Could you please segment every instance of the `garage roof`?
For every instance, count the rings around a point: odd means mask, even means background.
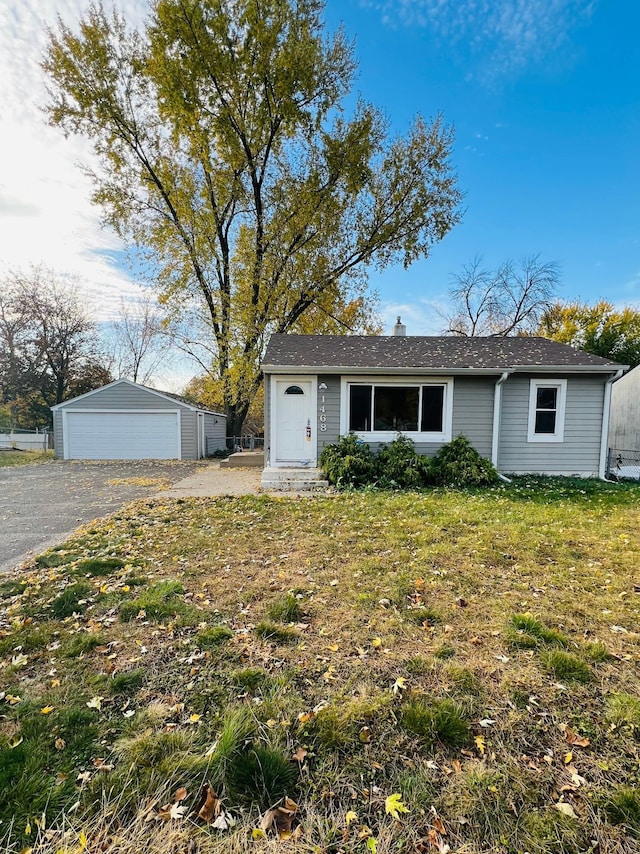
[[[166,392],[161,392],[149,387],[134,382],[124,378],[121,378],[84,394],[62,402],[51,407],[52,410],[56,410],[81,400],[89,398],[105,390],[123,384],[134,388],[139,389],[193,411],[204,412],[212,414],[224,418],[224,414],[199,406],[197,406],[178,395]]]

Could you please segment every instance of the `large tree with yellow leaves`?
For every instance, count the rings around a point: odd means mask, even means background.
[[[73,29],[60,21],[50,32],[44,67],[49,76],[49,123],[90,140],[98,157],[93,173],[95,198],[107,220],[125,240],[136,244],[155,269],[162,298],[175,314],[196,302],[215,345],[212,373],[221,382],[230,432],[237,433],[261,380],[259,361],[270,332],[331,331],[344,322],[360,331],[373,321],[365,294],[368,266],[406,265],[427,254],[458,220],[460,196],[450,164],[452,133],[438,117],[430,123],[418,117],[405,136],[391,139],[382,113],[360,100],[347,117],[345,100],[350,91],[355,67],[352,49],[342,33],[324,36],[321,0],[155,0],[143,31],[130,30],[122,16],[94,4]]]

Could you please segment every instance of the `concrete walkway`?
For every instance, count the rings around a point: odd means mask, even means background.
[[[262,467],[251,467],[243,468],[237,467],[221,468],[219,462],[213,462],[208,465],[199,469],[189,476],[175,483],[169,488],[155,494],[156,498],[207,497],[229,495],[236,495],[257,494],[260,488]]]

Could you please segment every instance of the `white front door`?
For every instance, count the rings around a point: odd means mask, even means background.
[[[312,380],[286,379],[274,379],[275,463],[293,465],[316,464],[316,446],[315,425],[313,417],[313,398],[314,386]]]

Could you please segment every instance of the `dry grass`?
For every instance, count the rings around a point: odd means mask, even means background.
[[[345,852],[376,851],[437,851],[438,844],[460,852],[629,852],[638,850],[640,803],[632,793],[640,775],[638,650],[640,490],[634,486],[530,480],[484,491],[376,492],[297,500],[259,497],[137,502],[40,559],[40,567],[0,585],[7,619],[0,625],[1,761],[20,757],[33,765],[33,780],[18,762],[1,779],[15,791],[2,816],[15,850],[28,843],[37,852],[76,851],[80,832],[110,854],[139,851],[170,852],[270,850],[273,841],[250,838],[282,779],[298,802],[296,851]],[[238,823],[224,832],[190,816],[202,783],[210,781]],[[188,789],[186,816],[177,821],[148,821],[150,804],[163,805],[180,785]],[[50,821],[79,801],[67,820],[71,841],[54,834],[34,844],[36,818]],[[410,811],[396,820],[384,810],[386,797],[397,792]],[[109,575],[86,573],[87,560],[123,560]],[[291,784],[283,759],[296,770]]]
[[[44,451],[36,450],[32,451],[10,450],[0,449],[0,467],[5,467],[46,462],[53,460],[53,451]]]

